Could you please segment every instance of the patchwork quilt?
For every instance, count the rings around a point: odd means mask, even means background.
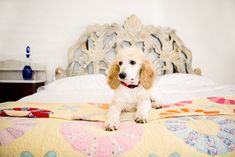
[[[54,103],[50,104],[44,103],[35,103],[9,102],[0,104],[0,157],[76,157],[80,156],[103,157],[117,156],[130,157],[176,157],[199,156],[205,157],[212,156],[216,156],[235,157],[235,96],[233,97],[210,97],[202,99],[182,101],[174,104],[165,104],[162,109],[154,110],[153,108],[150,112],[150,118],[148,124],[139,124],[134,122],[135,112],[123,112],[121,118],[121,123],[118,131],[109,132],[105,131],[104,123],[108,109],[108,104],[84,103]]]

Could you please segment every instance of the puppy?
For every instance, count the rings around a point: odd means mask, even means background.
[[[122,111],[136,111],[135,120],[138,123],[147,123],[148,119],[148,114],[151,108],[151,100],[155,106],[152,107],[158,108],[160,105],[155,99],[151,98],[147,90],[150,89],[154,82],[156,75],[152,63],[144,57],[144,53],[139,49],[135,47],[129,47],[131,48],[126,48],[119,51],[110,69],[107,77],[109,86],[114,90],[114,96],[107,115],[107,119],[105,123],[105,127],[106,131],[112,131],[117,130],[120,122],[120,115]]]

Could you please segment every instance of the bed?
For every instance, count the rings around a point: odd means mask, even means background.
[[[156,157],[213,156],[235,157],[235,87],[231,85],[222,85],[202,76],[200,68],[192,69],[192,54],[172,29],[152,26],[144,26],[136,15],[130,15],[121,26],[116,23],[110,24],[89,26],[74,45],[70,47],[68,55],[68,65],[66,69],[58,67],[55,73],[55,81],[39,89],[37,93],[23,98],[15,102],[0,103],[0,157],[7,157],[66,157],[84,156],[99,157],[119,156],[144,157]],[[113,92],[106,83],[107,70],[118,50],[133,45],[139,47],[154,64],[158,76],[151,92],[164,106],[160,109],[151,109],[148,124],[138,124],[134,122],[134,112],[126,112],[122,114],[120,127],[118,131],[109,132],[105,131],[104,126],[107,111],[112,98]]]

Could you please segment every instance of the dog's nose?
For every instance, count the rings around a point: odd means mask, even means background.
[[[119,78],[124,79],[125,79],[126,75],[127,74],[123,72],[119,74]]]

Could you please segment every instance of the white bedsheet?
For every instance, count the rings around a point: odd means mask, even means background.
[[[215,85],[211,86],[207,86],[199,88],[194,87],[190,89],[191,88],[186,89],[182,89],[166,88],[158,88],[158,90],[154,92],[153,92],[156,97],[160,102],[161,103],[165,104],[169,103],[173,103],[186,100],[190,100],[195,99],[208,97],[219,96],[234,96],[235,94],[235,86],[233,85]]]
[[[94,89],[93,92],[91,88],[90,90],[83,90],[65,91],[57,91],[45,90],[41,91],[29,96],[27,96],[19,100],[19,101],[28,102],[34,102],[53,103],[61,103],[80,102],[107,103],[111,102],[111,100],[113,93],[111,90],[100,90]]]
[[[56,102],[62,103],[71,102],[93,102],[106,103],[110,103],[113,95],[113,91],[99,91],[91,93],[88,91],[81,91],[61,92],[49,91],[45,90],[23,98],[18,101],[29,102],[43,102],[47,103]],[[157,98],[160,102],[164,104],[168,103],[172,103],[185,100],[188,100],[200,98],[214,96],[230,96],[235,95],[235,86],[224,85],[220,86],[221,85],[215,85],[217,86],[206,87],[199,89],[194,89],[182,90],[172,89],[174,88],[168,89],[162,89],[158,88],[158,90],[152,91],[151,94]]]
[[[55,103],[84,102],[110,103],[111,103],[113,92],[108,86],[106,82],[106,77],[98,75],[94,76],[90,75],[85,77],[84,76],[78,79],[75,77],[71,78],[67,78],[63,80],[59,80],[45,87],[45,89],[32,95],[23,98],[18,101],[31,102]],[[204,77],[186,74],[168,74],[170,75],[165,75],[158,78],[153,87],[150,91],[151,95],[155,96],[162,104],[174,103],[180,101],[215,96],[230,96],[235,95],[235,85],[219,85],[212,81]],[[91,85],[91,83],[87,89],[86,86],[75,86],[75,84],[89,84],[88,80],[91,82],[95,79],[97,84]]]

